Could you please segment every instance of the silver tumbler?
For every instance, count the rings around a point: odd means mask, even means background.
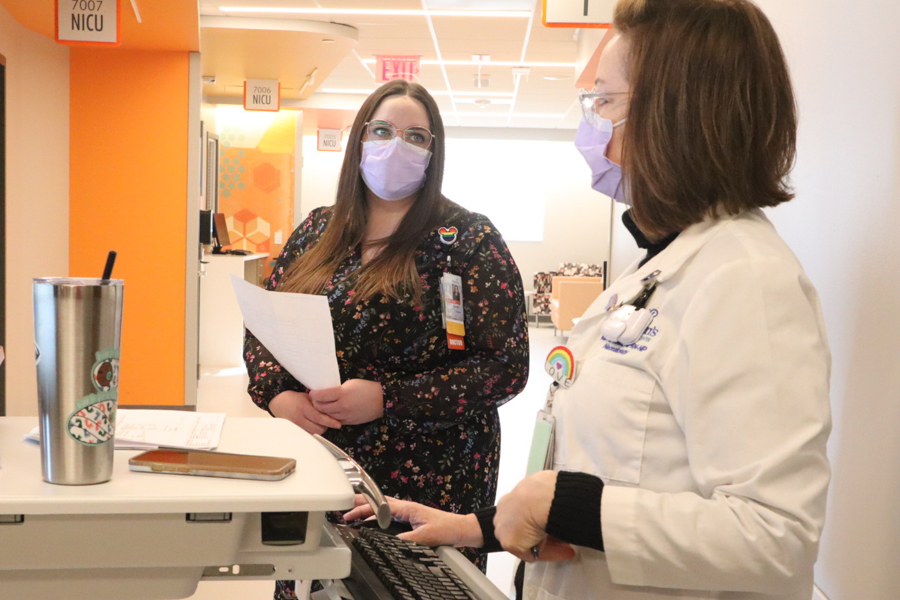
[[[86,278],[35,278],[33,282],[33,298],[43,480],[53,484],[76,485],[101,483],[111,479],[113,465],[115,421],[118,397],[119,363],[124,286],[123,281]]]

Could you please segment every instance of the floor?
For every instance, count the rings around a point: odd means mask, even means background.
[[[531,348],[530,377],[524,392],[499,409],[502,429],[501,459],[498,486],[498,497],[510,491],[524,475],[532,431],[534,417],[545,401],[549,378],[544,371],[544,360],[553,347],[565,343],[565,339],[543,320],[541,326],[529,328]],[[230,417],[249,417],[270,418],[267,413],[254,406],[246,392],[248,377],[242,367],[223,371],[203,373],[199,382],[198,410],[204,412],[224,412]],[[270,600],[274,583],[268,581],[232,582],[201,582],[191,600]],[[515,560],[513,556],[505,553],[491,554],[487,575],[502,591],[510,588]]]

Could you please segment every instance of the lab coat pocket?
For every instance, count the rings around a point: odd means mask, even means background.
[[[595,357],[580,365],[579,374],[573,386],[566,393],[563,413],[566,447],[561,454],[565,457],[565,469],[591,473],[604,479],[638,485],[640,480],[644,442],[650,405],[655,382],[651,375],[633,367],[609,362],[605,357]]]

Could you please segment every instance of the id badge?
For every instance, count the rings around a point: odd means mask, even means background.
[[[441,289],[441,300],[443,321],[447,332],[448,342],[450,349],[462,350],[465,348],[464,341],[465,332],[464,321],[462,281],[460,276],[446,272],[442,274]]]
[[[526,476],[540,471],[552,469],[555,440],[555,417],[545,410],[540,410],[537,414],[527,466]]]

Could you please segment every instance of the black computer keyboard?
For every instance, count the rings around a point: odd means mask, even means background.
[[[356,598],[375,598],[383,600],[480,600],[477,596],[443,560],[436,552],[427,546],[403,540],[389,534],[369,528],[356,529],[344,526],[335,526],[338,532],[351,547],[353,552],[351,576],[343,581]]]

